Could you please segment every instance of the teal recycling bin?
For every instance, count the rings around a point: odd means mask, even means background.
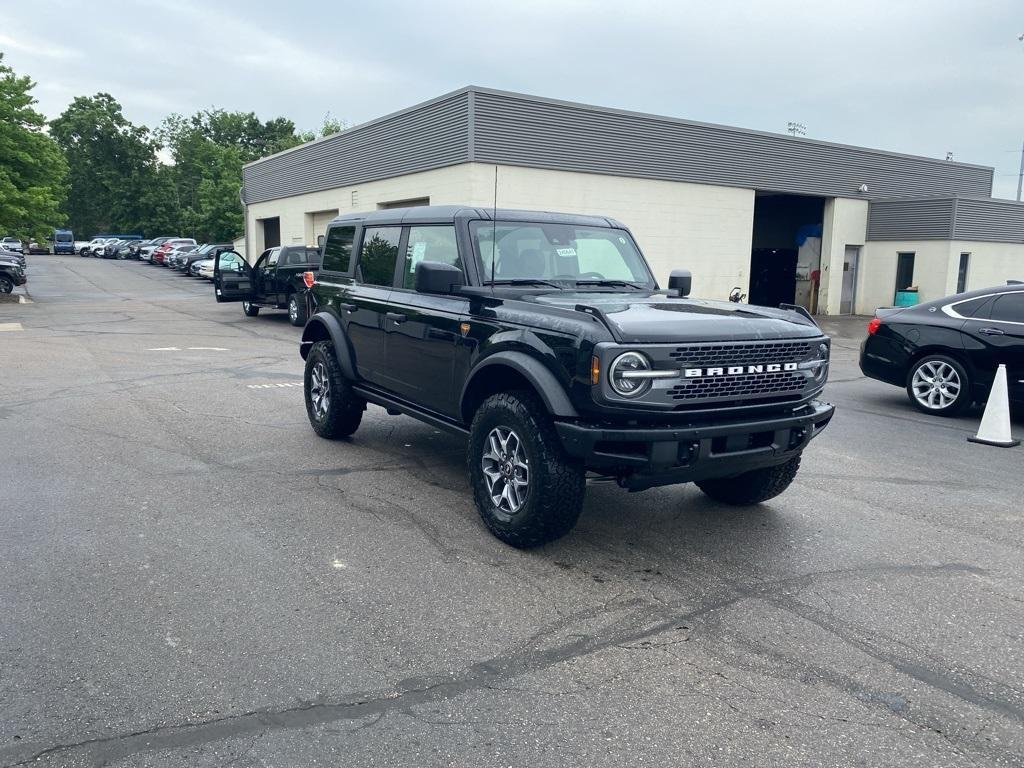
[[[907,307],[916,305],[918,302],[918,289],[907,289],[900,291],[896,291],[894,304],[898,307]]]

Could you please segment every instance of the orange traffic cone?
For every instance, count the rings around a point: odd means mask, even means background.
[[[976,436],[967,439],[972,442],[1001,447],[1013,447],[1019,445],[1020,441],[1012,438],[1011,429],[1006,366],[1000,363],[997,371],[983,415],[979,429]]]

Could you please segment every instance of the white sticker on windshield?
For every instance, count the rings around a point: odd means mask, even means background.
[[[573,248],[557,248],[557,254],[562,257],[573,257],[577,256],[577,251]]]

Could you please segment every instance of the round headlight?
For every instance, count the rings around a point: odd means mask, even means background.
[[[613,362],[609,370],[609,381],[612,388],[617,394],[626,397],[634,397],[643,393],[651,386],[651,379],[635,375],[652,369],[650,362],[643,354],[636,352],[627,352],[618,356]]]
[[[815,379],[820,382],[822,382],[826,379],[828,371],[828,365],[830,350],[829,345],[823,342],[818,346],[818,357],[821,362],[815,372]]]

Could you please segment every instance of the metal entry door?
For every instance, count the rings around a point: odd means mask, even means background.
[[[847,245],[845,249],[840,308],[840,314],[853,314],[855,302],[856,278],[859,259],[860,247]]]

